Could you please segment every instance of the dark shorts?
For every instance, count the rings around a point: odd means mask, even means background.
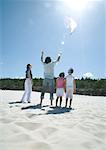
[[[45,93],[46,92],[54,93],[54,79],[49,79],[45,78],[43,81],[43,87],[42,91]]]
[[[49,92],[50,94],[50,99],[52,100],[53,99],[54,87],[55,84],[54,79],[49,79],[45,78],[43,81],[42,91],[41,96],[42,100],[44,97],[44,93]]]

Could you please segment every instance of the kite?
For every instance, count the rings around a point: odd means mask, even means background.
[[[68,30],[68,32],[72,34],[75,30],[77,26],[77,23],[70,17],[66,16],[65,21],[65,25]]]

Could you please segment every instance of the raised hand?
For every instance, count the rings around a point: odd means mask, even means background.
[[[42,49],[41,52],[42,56],[44,53],[44,51]]]

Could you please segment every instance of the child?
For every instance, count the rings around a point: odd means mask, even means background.
[[[24,82],[25,91],[23,96],[21,100],[22,103],[25,103],[27,101],[29,104],[31,102],[31,98],[32,86],[32,74],[31,70],[32,66],[31,64],[27,64],[26,76],[25,83]]]
[[[46,57],[44,62],[43,59],[44,52],[42,52],[41,59],[42,62],[44,67],[44,73],[43,88],[41,94],[41,98],[40,105],[42,105],[42,100],[44,99],[44,95],[48,88],[50,90],[50,94],[51,106],[52,104],[53,99],[54,87],[54,67],[57,62],[59,62],[60,58],[60,54],[58,57],[56,61],[52,61],[50,57]]]
[[[74,78],[72,74],[73,74],[74,70],[71,68],[70,70],[69,68],[68,75],[66,77],[66,103],[65,107],[67,107],[68,99],[69,98],[70,98],[70,102],[69,107],[70,109],[71,107],[73,96],[73,90],[75,93],[76,87],[76,86]]]
[[[58,100],[60,97],[60,106],[61,108],[62,101],[62,97],[64,94],[65,85],[65,81],[64,76],[65,76],[64,72],[63,72],[59,74],[59,76],[56,81],[56,95],[57,97],[56,102],[56,106],[57,108]]]

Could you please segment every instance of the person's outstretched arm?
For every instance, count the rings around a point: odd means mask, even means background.
[[[60,54],[57,59],[58,60],[52,61],[55,63],[59,62],[61,57],[60,58]]]
[[[44,63],[43,58],[44,60],[43,56],[44,58],[44,52],[42,50],[41,55],[41,62]]]

